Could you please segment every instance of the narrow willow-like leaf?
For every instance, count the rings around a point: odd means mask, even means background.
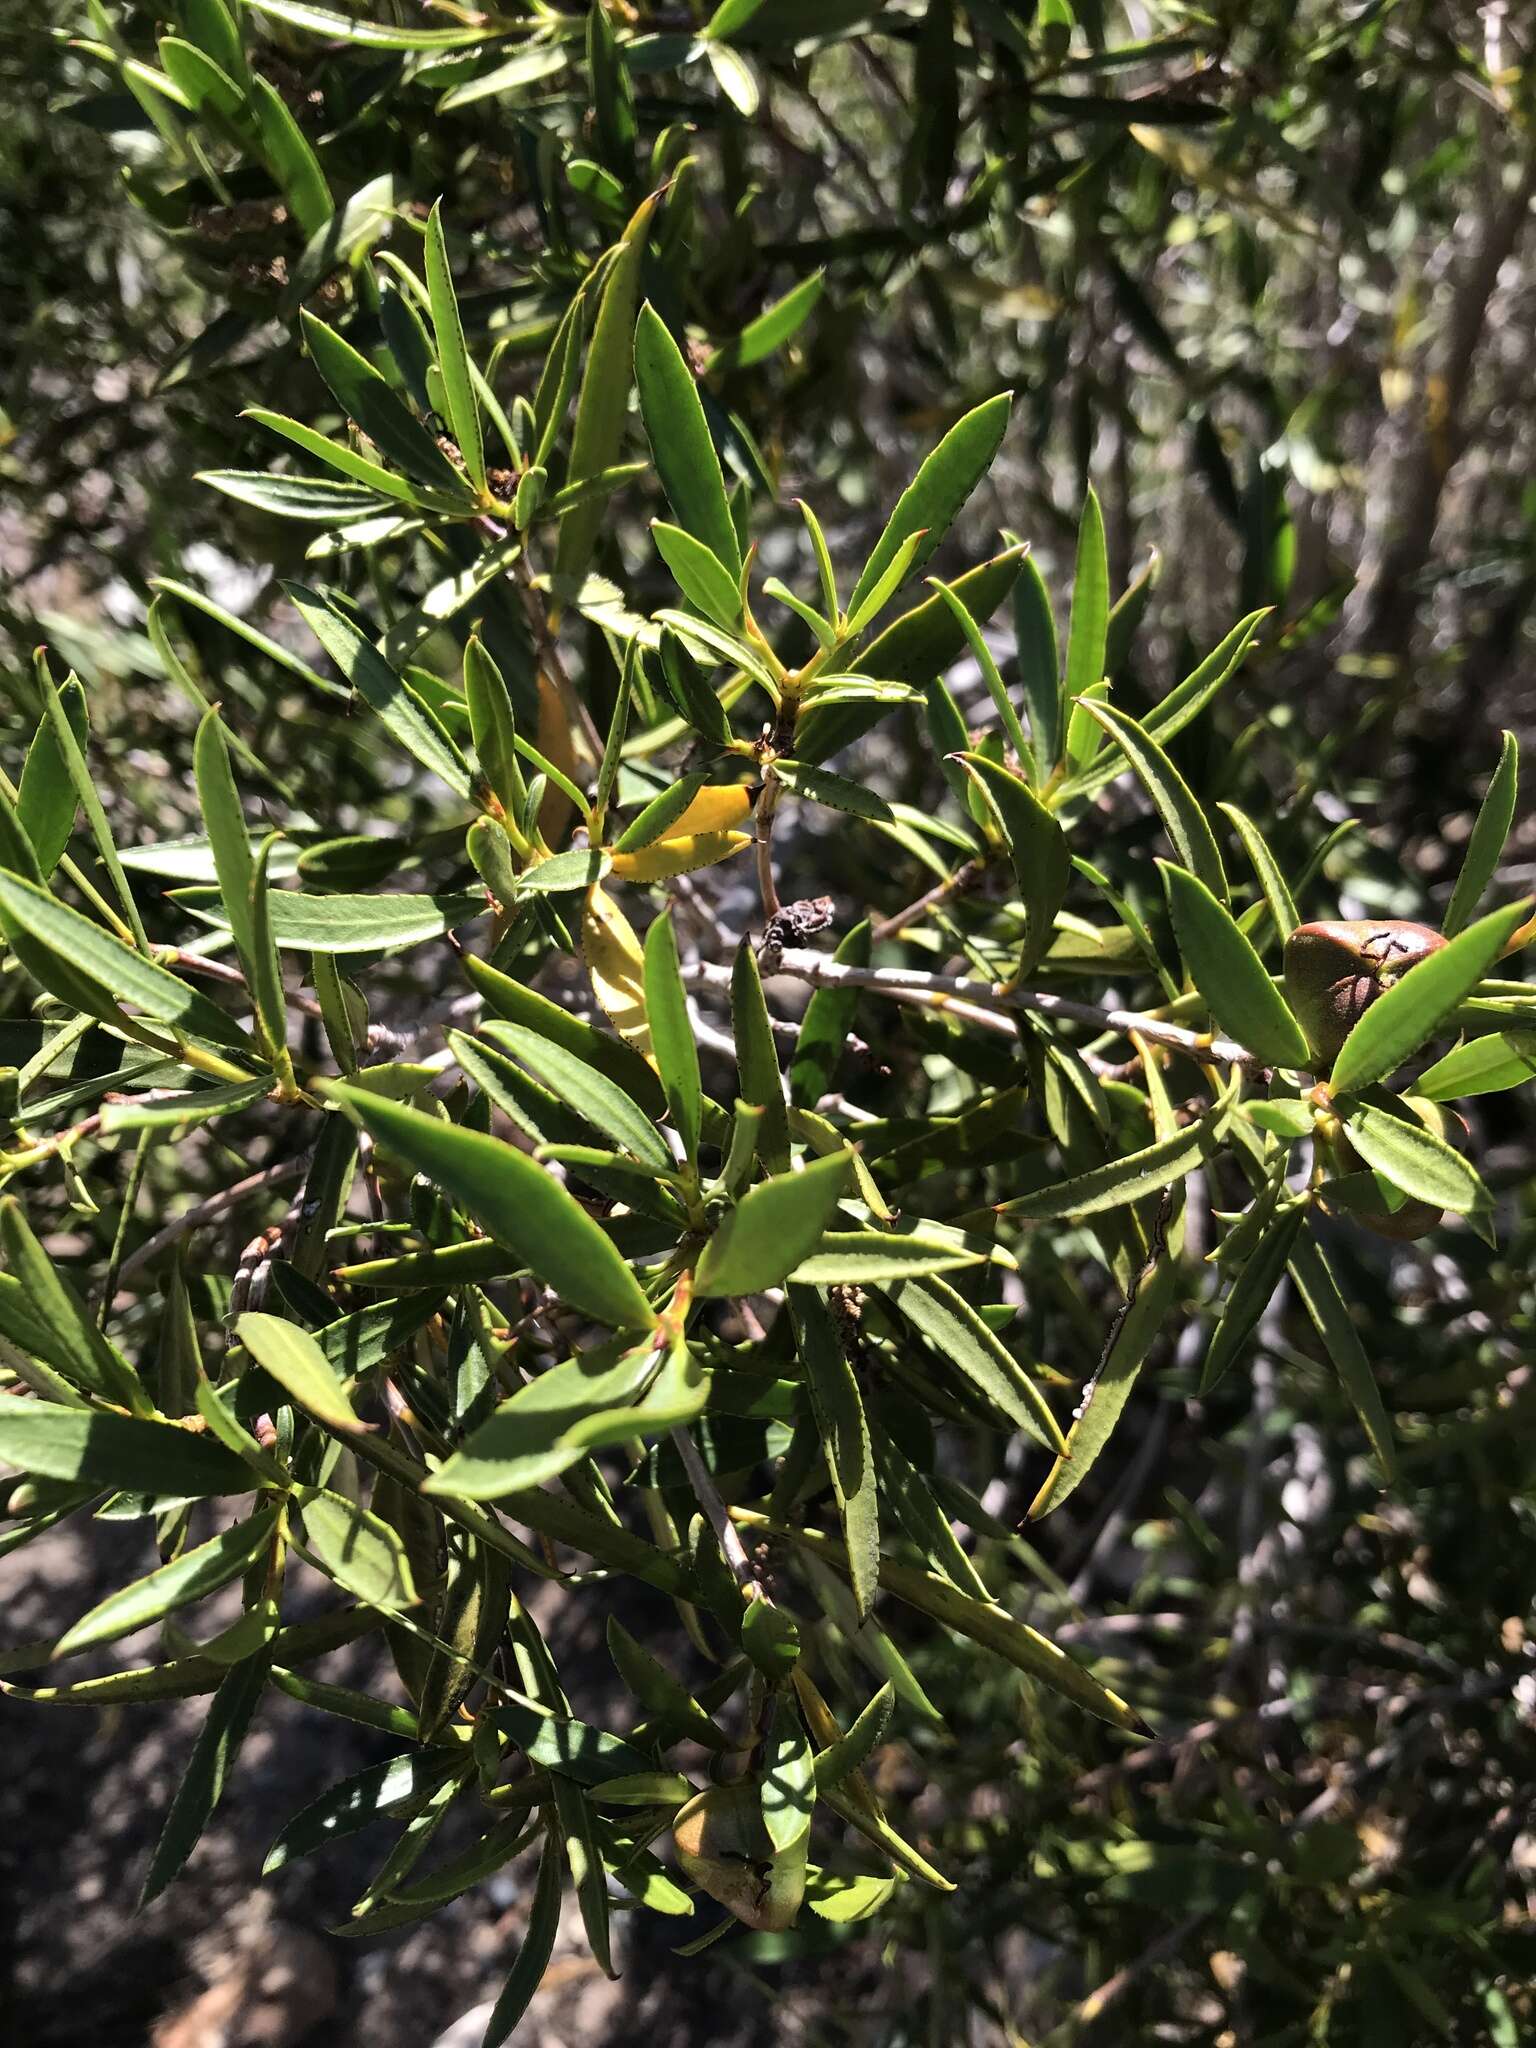
[[[78,798],[70,767],[56,734],[51,707],[45,714],[29,747],[16,796],[16,815],[34,850],[41,880],[49,879],[66,849],[78,807]],[[59,708],[72,733],[78,753],[83,757],[89,736],[85,694],[77,678],[70,677],[58,690]]]
[[[547,1970],[559,1928],[561,1904],[561,1849],[553,1830],[546,1835],[523,1943],[493,2008],[482,2043],[482,2048],[502,2048],[524,2015]]]
[[[271,1314],[246,1312],[236,1322],[235,1335],[257,1361],[305,1411],[331,1427],[351,1431],[361,1426],[340,1378],[315,1337],[298,1326]]]
[[[1392,1428],[1361,1339],[1329,1263],[1311,1231],[1304,1229],[1296,1238],[1289,1262],[1289,1271],[1343,1386],[1361,1421],[1387,1485],[1396,1484],[1396,1461]]]
[[[576,484],[610,467],[617,458],[631,381],[632,343],[641,268],[658,194],[645,198],[626,228],[606,275],[581,384],[568,469],[568,481]],[[554,570],[559,578],[580,578],[588,568],[604,514],[600,500],[574,507],[561,518]]]
[[[375,1139],[429,1177],[568,1302],[616,1328],[650,1328],[657,1319],[633,1275],[608,1236],[563,1187],[523,1153],[497,1139],[347,1086],[333,1090]]]
[[[582,1789],[561,1773],[554,1773],[550,1784],[566,1857],[589,1946],[599,1968],[610,1978],[617,1976],[612,1964],[606,1875],[591,1812]]]
[[[1008,694],[995,659],[980,629],[953,588],[936,578],[929,578],[955,616],[979,667],[1009,744],[1032,784],[1040,779],[1033,747]]]
[[[1165,1249],[1140,1273],[1132,1302],[1114,1329],[1111,1343],[1080,1398],[1062,1453],[1028,1510],[1031,1519],[1039,1518],[1065,1500],[1081,1484],[1108,1443],[1129,1398],[1150,1349],[1163,1326],[1178,1280],[1178,1260]]]
[[[671,1116],[690,1165],[696,1165],[701,1132],[703,1098],[697,1043],[687,1006],[674,926],[669,910],[654,920],[646,935],[644,957],[645,996],[653,1054],[664,1087]]]
[[[1332,1083],[1335,1092],[1357,1092],[1390,1074],[1427,1041],[1489,970],[1530,909],[1528,900],[1489,914],[1413,966],[1369,1005],[1350,1031],[1333,1065]]]
[[[1203,1395],[1215,1386],[1237,1357],[1262,1318],[1287,1267],[1306,1214],[1306,1205],[1298,1201],[1274,1217],[1245,1261],[1229,1291],[1218,1322],[1210,1340],[1202,1370],[1200,1390]]]
[[[781,1174],[789,1170],[790,1144],[783,1082],[757,965],[749,943],[741,944],[732,970],[731,1007],[742,1100],[764,1111],[757,1147],[770,1173]]]
[[[322,462],[371,497],[413,507],[432,502],[430,492],[424,499],[422,489],[344,444],[331,439],[306,424],[269,409],[252,406],[243,415]],[[271,487],[257,490],[242,483],[235,488],[229,472],[200,472],[199,479],[245,502],[270,500]],[[283,499],[288,516],[300,516],[294,509],[293,479],[272,479]],[[316,481],[306,480],[310,487],[298,503],[316,505]],[[273,509],[268,502],[261,509]]]
[[[761,1800],[764,1824],[775,1850],[781,1853],[795,1847],[810,1831],[816,1792],[816,1776],[813,1755],[791,1693],[785,1692],[778,1697],[771,1730],[763,1746]]]
[[[995,1213],[1021,1220],[1054,1220],[1098,1214],[1159,1191],[1185,1175],[1200,1162],[1210,1142],[1220,1134],[1235,1094],[1235,1080],[1202,1117],[1186,1128],[1137,1151],[1062,1182],[997,1205]]]
[[[1197,877],[1170,863],[1159,862],[1184,965],[1219,1026],[1268,1065],[1294,1068],[1311,1066],[1311,1053],[1301,1028],[1253,947],[1227,909]]]
[[[825,1233],[811,1253],[794,1269],[791,1278],[806,1285],[889,1285],[904,1279],[921,1278],[974,1266],[984,1261],[984,1252],[934,1236],[868,1230]]]
[[[1414,1085],[1414,1093],[1437,1102],[1505,1090],[1536,1077],[1536,1031],[1493,1032],[1464,1042],[1425,1071]]]
[[[675,1168],[670,1150],[648,1116],[617,1082],[600,1072],[576,1054],[522,1026],[492,1021],[481,1028],[490,1042],[509,1051],[576,1113],[655,1173],[668,1175]],[[461,1034],[450,1034],[451,1044]]]
[[[713,351],[706,366],[710,374],[723,373],[760,362],[786,344],[804,324],[823,294],[825,272],[818,269],[748,323],[736,336]]]
[[[0,1197],[0,1240],[9,1273],[7,1288],[17,1288],[19,1316],[0,1314],[0,1325],[56,1368],[72,1384],[142,1415],[151,1405],[137,1374],[99,1329],[30,1226],[16,1196]]]
[[[1001,393],[978,406],[959,419],[924,461],[896,506],[849,599],[848,610],[854,614],[908,538],[921,529],[925,538],[908,563],[908,574],[914,573],[939,545],[960,510],[990,466],[1008,424],[1012,400],[1010,393]],[[953,629],[963,639],[959,626],[952,621]],[[963,580],[957,587],[964,594]]]
[[[251,1053],[251,1044],[237,1024],[199,991],[38,887],[0,869],[0,907],[65,965],[87,974],[119,1001],[127,1002],[151,1018],[226,1047]]]
[[[1049,951],[1071,872],[1071,858],[1066,839],[1056,818],[1021,778],[981,754],[965,753],[961,763],[990,800],[1002,828],[1024,912],[1025,933],[1016,977],[1029,975]]]
[[[474,495],[464,476],[445,455],[425,425],[415,419],[384,378],[351,344],[324,322],[304,310],[300,315],[306,346],[321,375],[348,417],[353,418],[383,455],[411,479],[468,508]]]
[[[1501,755],[1477,815],[1442,927],[1445,937],[1452,938],[1467,926],[1479,901],[1498,867],[1513,819],[1518,787],[1519,749],[1514,733],[1503,731]]]
[[[390,1758],[334,1784],[285,1824],[274,1840],[263,1863],[262,1876],[270,1876],[297,1861],[356,1832],[374,1821],[407,1810],[457,1768],[457,1758],[440,1750],[416,1749]]]
[[[1059,645],[1050,597],[1041,572],[1027,551],[1022,556],[1014,589],[1014,618],[1020,686],[1032,740],[1032,751],[1041,774],[1048,775],[1059,759],[1064,732]]]
[[[1138,1733],[1143,1725],[1135,1711],[1047,1637],[1010,1617],[1001,1607],[972,1598],[932,1573],[886,1558],[880,1566],[880,1583],[885,1590],[954,1631],[990,1649],[1021,1670],[1099,1718]],[[759,1526],[847,1572],[847,1563],[840,1544],[819,1531],[770,1521],[768,1517],[739,1511],[738,1518],[747,1529]]]
[[[57,1643],[55,1654],[62,1657],[93,1646],[115,1640],[211,1594],[241,1575],[269,1546],[279,1510],[270,1506],[105,1598],[68,1629]]]
[[[271,892],[267,903],[273,940],[280,946],[298,952],[338,956],[353,953],[390,953],[441,935],[486,914],[484,895],[450,894],[359,895],[341,892],[326,894],[284,889]],[[227,912],[190,892],[179,898],[193,915],[212,926],[226,926]]]
[[[728,632],[739,625],[742,613],[741,589],[737,580],[707,546],[682,528],[655,519],[650,527],[654,541],[684,596]]]
[[[425,258],[430,307],[446,401],[448,421],[470,479],[482,495],[486,488],[486,468],[478,401],[458,301],[451,277],[439,198],[429,213],[425,241]]]
[[[1442,1138],[1410,1116],[1372,1105],[1338,1101],[1335,1106],[1343,1117],[1351,1146],[1371,1166],[1409,1196],[1460,1215],[1472,1215],[1491,1210],[1491,1196],[1475,1168]]]
[[[807,1005],[789,1072],[790,1099],[798,1106],[812,1107],[829,1091],[846,1047],[858,1000],[858,991],[850,986],[817,988]],[[865,918],[841,940],[833,955],[835,962],[867,968],[871,954],[871,926]]]
[[[846,1152],[815,1161],[797,1173],[782,1172],[748,1190],[736,1207],[720,1222],[704,1249],[695,1272],[695,1293],[702,1297],[747,1295],[778,1285],[813,1248],[827,1228],[841,1198],[851,1169],[851,1155]]]
[[[1063,716],[1068,717],[1086,690],[1104,678],[1110,600],[1107,552],[1102,513],[1096,492],[1090,487],[1087,493],[1079,527],[1063,689]]]
[[[305,1543],[322,1570],[363,1605],[392,1615],[415,1604],[417,1597],[406,1549],[396,1531],[378,1516],[344,1496],[320,1487],[296,1488],[292,1497],[302,1516]]]
[[[234,1665],[218,1687],[151,1860],[139,1902],[141,1909],[159,1895],[183,1868],[218,1803],[269,1676],[270,1652],[266,1648]]]
[[[867,1421],[858,1385],[826,1305],[813,1287],[791,1285],[789,1295],[805,1377],[842,1524],[855,1603],[861,1621],[870,1613],[877,1588],[880,1546],[877,1484]],[[856,1768],[858,1757],[847,1768]]]
[[[891,822],[895,815],[889,802],[875,790],[829,771],[786,758],[774,762],[774,777],[800,798],[873,821]]]
[[[899,1281],[887,1289],[889,1299],[901,1317],[933,1346],[934,1350],[1010,1421],[1047,1449],[1060,1453],[1064,1441],[1059,1425],[1034,1381],[967,1301],[942,1278]]]
[[[635,376],[644,423],[663,488],[681,526],[719,564],[735,590],[741,571],[741,553],[725,490],[721,468],[691,368],[665,322],[648,302],[640,311],[634,338]],[[734,615],[741,610],[738,595]]]
[[[1116,739],[1155,806],[1183,866],[1193,873],[1223,905],[1228,901],[1229,889],[1221,855],[1202,806],[1163,749],[1137,721],[1101,702],[1084,700],[1082,709]]]
[[[471,985],[481,996],[490,1011],[570,1051],[617,1083],[650,1117],[661,1117],[667,1105],[656,1075],[644,1057],[631,1046],[575,1016],[557,1004],[474,956],[466,956],[463,965]]]
[[[471,797],[471,776],[462,754],[424,704],[357,628],[328,606],[321,595],[298,584],[284,584],[284,591],[328,654],[400,745],[465,801]]]
[[[827,1745],[814,1757],[818,1794],[833,1789],[858,1770],[883,1739],[894,1709],[895,1693],[893,1685],[887,1680],[859,1713],[844,1735]]]
[[[1289,937],[1301,919],[1288,883],[1266,840],[1254,822],[1235,804],[1221,803],[1217,806],[1235,827],[1257,876],[1275,933],[1282,941]],[[1246,914],[1243,921],[1245,929],[1252,929],[1249,918],[1259,919],[1263,913],[1255,911]]]

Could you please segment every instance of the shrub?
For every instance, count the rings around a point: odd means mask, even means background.
[[[187,449],[235,431],[219,393],[238,377],[255,432],[194,486],[225,550],[278,573],[282,603],[256,619],[183,576],[157,577],[145,627],[164,690],[135,752],[102,757],[98,680],[36,657],[24,762],[0,801],[0,928],[10,954],[0,1453],[12,1466],[10,1549],[78,1516],[151,1521],[161,1564],[3,1664],[45,1705],[208,1697],[209,1708],[143,1885],[155,1897],[187,1864],[268,1689],[383,1732],[398,1747],[282,1825],[272,1872],[387,1813],[401,1832],[354,1910],[357,1934],[407,1925],[522,1855],[538,1859],[530,1921],[486,2038],[505,2039],[541,1980],[569,1879],[593,1954],[608,1969],[615,1901],[667,1916],[723,1907],[701,1940],[894,1915],[956,1883],[932,1831],[879,1789],[874,1764],[905,1720],[921,1760],[938,1666],[984,1697],[1010,1665],[1055,1743],[1077,1713],[1105,1724],[1100,1768],[1164,1722],[1168,1699],[1024,1619],[1049,1569],[1019,1532],[1120,1468],[1143,1373],[1217,1427],[1258,1343],[1288,1364],[1286,1400],[1398,1484],[1394,1426],[1347,1275],[1375,1237],[1493,1243],[1495,1207],[1454,1106],[1536,1073],[1530,992],[1499,971],[1533,936],[1529,903],[1488,899],[1516,809],[1517,746],[1507,734],[1441,918],[1396,883],[1337,919],[1346,827],[1273,793],[1316,773],[1273,703],[1236,747],[1215,739],[1252,663],[1286,648],[1287,517],[1260,469],[1243,486],[1249,604],[1158,692],[1137,649],[1158,566],[1117,579],[1098,495],[1081,493],[1072,578],[1049,580],[986,488],[1010,426],[1011,394],[973,354],[906,477],[858,448],[860,240],[829,196],[824,235],[750,246],[753,135],[804,155],[807,42],[852,61],[863,13],[729,0],[704,24],[638,30],[608,11],[398,28],[283,0],[188,0],[159,42],[96,11],[87,50],[148,123],[124,175],[135,202],[223,303],[160,376],[198,389]],[[1103,43],[1054,4],[970,34],[938,3],[901,26],[925,77],[888,214],[885,275],[991,231],[1016,155],[956,173],[962,86],[1001,132],[1020,77],[1075,140],[1103,125],[1153,165],[1222,110],[1162,78],[1123,100],[1096,92]],[[525,1596],[543,1580],[598,1608],[627,1701],[578,1717]],[[835,442],[793,515],[783,509],[778,448],[806,406]],[[327,1677],[327,1656],[381,1631],[399,1681],[386,1698]],[[158,1623],[156,1663],[76,1678],[70,1662]],[[1412,1983],[1411,1939],[1372,1928],[1361,1946]],[[197,1249],[236,1216],[246,1248],[232,1274]],[[159,780],[143,741],[188,767],[195,806]],[[1067,189],[1086,159],[1065,149],[1042,190]]]

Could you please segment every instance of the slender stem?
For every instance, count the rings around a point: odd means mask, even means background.
[[[916,1001],[979,1024],[982,1013],[1004,1018],[1011,1011],[1025,1011],[1121,1035],[1137,1033],[1149,1041],[1211,1064],[1240,1067],[1253,1072],[1267,1071],[1267,1063],[1236,1042],[1171,1024],[1151,1014],[1089,1004],[1042,991],[1008,989],[985,981],[902,968],[866,968],[840,963],[805,950],[785,950],[774,972],[820,987],[858,987],[897,1000]],[[729,987],[730,970],[704,963],[689,974],[709,986]]]
[[[781,787],[771,766],[766,770],[755,816],[755,845],[757,868],[764,918],[771,919],[777,916],[781,908],[773,871],[771,845],[773,820]]]
[[[757,1588],[757,1576],[728,1510],[712,1479],[687,1428],[680,1425],[670,1431],[670,1437],[682,1460],[693,1491],[713,1530],[722,1553],[742,1589]]]
[[[965,862],[957,869],[918,898],[874,927],[870,939],[876,943],[895,936],[951,896],[969,889],[983,872],[983,863],[973,859]]]
[[[123,1262],[118,1276],[119,1284],[127,1281],[163,1251],[182,1237],[225,1214],[251,1195],[275,1189],[301,1178],[309,1168],[308,1154],[280,1162],[248,1176],[182,1213],[147,1240]]]

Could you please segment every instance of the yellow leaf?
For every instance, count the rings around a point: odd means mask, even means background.
[[[599,883],[588,890],[583,913],[582,947],[596,999],[621,1037],[649,1057],[651,1048],[644,992],[644,960],[639,940],[624,914]]]
[[[669,836],[633,853],[615,853],[612,858],[612,874],[622,880],[636,882],[654,881],[717,863],[751,844],[752,835],[738,832],[719,831],[684,837]]]
[[[667,840],[723,833],[738,825],[750,813],[756,792],[749,784],[708,785],[700,789],[680,816],[667,826],[665,836]]]

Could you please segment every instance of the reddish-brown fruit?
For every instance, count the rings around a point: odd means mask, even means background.
[[[1283,956],[1286,996],[1316,1055],[1320,1072],[1330,1068],[1354,1024],[1375,999],[1404,972],[1447,943],[1443,936],[1426,925],[1406,920],[1325,920],[1299,926],[1287,940]]]

